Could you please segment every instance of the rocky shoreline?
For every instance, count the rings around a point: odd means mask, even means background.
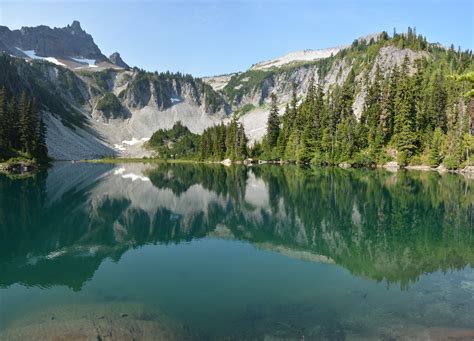
[[[27,160],[23,160],[19,161],[8,161],[0,164],[0,172],[7,175],[24,176],[28,176],[33,174],[39,169],[38,164],[33,161]]]
[[[436,167],[432,167],[427,165],[410,165],[402,167],[395,162],[389,162],[389,163],[382,165],[376,167],[387,169],[386,170],[390,171],[396,171],[400,169],[412,170],[423,171],[435,171],[439,173],[447,173],[445,172],[457,173],[472,176],[470,175],[474,175],[474,166],[466,166],[461,169],[455,169],[451,170],[446,168],[443,164]]]
[[[385,164],[380,164],[369,166],[357,166],[348,162],[342,162],[337,165],[338,167],[343,169],[356,168],[381,168],[385,169],[389,171],[396,171],[402,169],[410,170],[427,171],[436,171],[440,173],[450,172],[454,173],[469,174],[474,174],[474,166],[465,166],[464,168],[451,170],[446,168],[443,164],[436,167],[432,167],[428,165],[414,165],[400,166],[396,161],[392,161]],[[290,161],[282,160],[275,161],[269,160],[254,160],[250,158],[242,161],[233,161],[229,159],[226,159],[220,162],[222,164],[229,167],[232,163],[249,165],[254,163],[259,164],[281,164],[279,165],[295,163]],[[303,163],[309,165],[312,163]]]
[[[268,164],[285,165],[289,164],[310,165],[312,164],[308,162],[304,163],[297,163],[286,160],[264,160],[248,158],[243,160],[232,160],[228,158],[221,161],[201,161],[189,159],[170,160],[166,160],[150,158],[116,158],[112,159],[83,160],[80,162],[105,163],[151,163],[155,162],[176,163],[196,163],[221,164],[228,167],[233,164],[250,166],[260,164]],[[336,166],[343,169],[356,168],[364,168],[371,169],[380,168],[389,171],[396,171],[404,169],[408,170],[427,171],[436,171],[440,173],[456,173],[468,176],[474,176],[474,166],[466,166],[460,169],[447,169],[443,164],[436,167],[432,167],[427,165],[414,165],[400,166],[396,161],[392,161],[385,164],[376,164],[369,166],[360,166],[346,162],[341,162]]]

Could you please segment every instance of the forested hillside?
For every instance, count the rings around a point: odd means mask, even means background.
[[[445,49],[435,44],[429,44],[426,39],[409,28],[406,34],[394,34],[392,38],[383,32],[377,41],[354,41],[352,46],[325,60],[326,65],[348,57],[352,66],[343,83],[326,84],[321,74],[311,79],[304,97],[298,96],[297,89],[299,85],[293,82],[291,99],[284,112],[280,113],[277,96],[273,93],[267,125],[267,133],[261,144],[255,144],[253,154],[264,159],[329,164],[346,163],[361,166],[381,164],[394,160],[401,166],[422,164],[436,166],[442,163],[448,168],[458,168],[471,164],[474,145],[471,128],[473,111],[472,100],[464,95],[473,89],[468,76],[460,77],[453,76],[474,69],[472,51],[462,52],[453,48]],[[389,46],[421,52],[412,60],[406,53],[401,64],[388,69],[376,58],[380,49]],[[363,105],[359,113],[355,113],[356,101],[363,94]]]
[[[261,145],[262,152],[261,157],[269,159],[281,159],[300,162],[312,162],[320,164],[337,164],[344,162],[360,165],[372,165],[384,163],[393,159],[403,166],[408,164],[437,166],[442,162],[448,168],[456,168],[472,163],[472,156],[474,139],[470,130],[470,116],[468,108],[472,99],[461,96],[467,91],[467,85],[446,77],[442,70],[423,60],[418,61],[414,71],[411,75],[407,58],[402,65],[391,70],[388,77],[383,77],[378,67],[369,86],[361,116],[358,121],[352,111],[355,87],[354,81],[355,75],[352,71],[342,87],[335,87],[328,96],[324,95],[321,85],[310,84],[306,98],[299,105],[294,91],[292,100],[280,118],[274,95],[268,122],[267,134]]]

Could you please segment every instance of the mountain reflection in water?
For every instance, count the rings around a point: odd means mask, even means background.
[[[107,258],[117,264],[127,251],[149,245],[176,245],[209,239],[244,242],[259,251],[278,253],[288,258],[341,267],[354,276],[377,283],[381,281],[406,291],[425,274],[469,270],[474,261],[474,204],[473,181],[458,175],[429,172],[389,172],[378,170],[350,170],[264,165],[251,167],[192,164],[133,164],[113,165],[60,163],[47,172],[25,180],[13,180],[0,176],[0,288],[6,289],[15,284],[46,289],[58,286],[65,286],[79,293]]]

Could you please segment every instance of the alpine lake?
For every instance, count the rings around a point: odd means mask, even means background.
[[[133,340],[414,340],[474,339],[474,180],[458,174],[439,174],[435,172],[316,168],[293,165],[230,166],[199,164],[102,164],[61,162],[46,171],[25,179],[11,179],[0,174],[0,340],[7,340]]]

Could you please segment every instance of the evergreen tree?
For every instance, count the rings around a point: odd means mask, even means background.
[[[382,75],[378,63],[376,69],[374,76],[374,79],[368,88],[365,100],[363,112],[362,112],[359,124],[363,128],[359,128],[359,134],[362,134],[359,139],[359,147],[362,149],[368,146],[373,148],[375,143],[376,138],[379,133],[379,127],[381,123],[381,99],[382,95],[381,90]]]
[[[19,126],[20,140],[21,150],[26,153],[31,153],[33,148],[33,143],[35,134],[33,122],[32,117],[32,105],[25,92],[23,92],[20,99],[19,108],[20,119],[19,120]]]
[[[20,116],[18,110],[16,98],[12,96],[9,101],[6,112],[5,126],[6,136],[8,136],[10,148],[17,150],[21,149],[20,137],[19,120]]]
[[[38,160],[39,163],[44,163],[48,162],[48,151],[46,143],[46,139],[47,129],[43,119],[42,118],[39,120],[38,135],[36,141],[34,153],[34,157]]]
[[[238,128],[238,158],[240,159],[244,159],[248,156],[248,152],[247,147],[248,140],[245,134],[245,131],[243,126],[240,122]]]
[[[0,91],[0,152],[3,150],[4,153],[9,145],[9,137],[8,120],[6,103],[6,99],[5,88],[1,88]]]
[[[269,148],[274,148],[277,146],[278,138],[280,134],[280,124],[278,108],[277,101],[277,97],[275,94],[271,94],[271,106],[269,115],[267,123],[267,136],[266,141]]]
[[[224,158],[229,158],[233,160],[240,160],[245,158],[248,156],[247,145],[248,140],[245,134],[244,128],[242,124],[237,122],[235,116],[230,123],[226,126],[223,124],[216,125],[205,129],[199,139],[198,147],[195,155],[201,160],[221,160]]]
[[[408,57],[406,57],[402,65],[400,79],[397,90],[397,94],[395,104],[395,124],[396,144],[398,152],[398,161],[400,165],[407,165],[411,158],[416,152],[417,145],[415,127],[415,118],[413,96],[413,84],[408,75]]]
[[[430,151],[429,160],[431,166],[438,166],[441,162],[442,161],[441,152],[443,145],[444,139],[444,135],[441,129],[439,127],[435,129],[432,139]]]
[[[288,104],[286,104],[284,113],[281,119],[282,123],[282,125],[280,133],[278,140],[278,150],[279,154],[283,155],[290,133],[291,133],[292,125],[291,117],[290,108]]]

